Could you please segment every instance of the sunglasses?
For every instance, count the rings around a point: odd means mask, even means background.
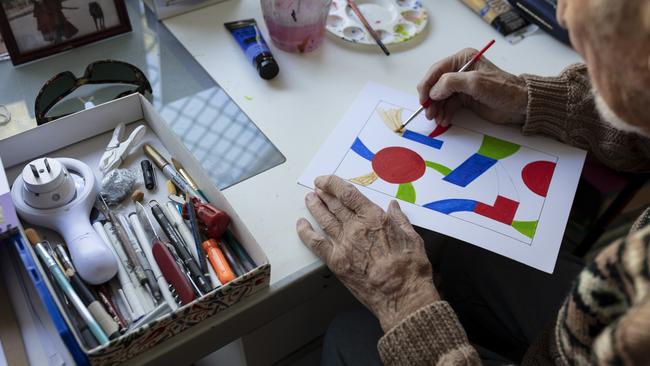
[[[92,84],[128,84],[136,86],[135,90],[126,91],[121,93],[114,98],[115,99],[138,92],[143,95],[147,92],[152,95],[152,88],[144,73],[139,69],[133,65],[124,62],[112,60],[105,60],[92,63],[86,69],[83,77],[78,78],[70,71],[63,72],[58,74],[45,83],[37,95],[35,103],[35,111],[37,126],[65,116],[72,113],[55,116],[47,116],[47,114],[57,103],[83,85]]]

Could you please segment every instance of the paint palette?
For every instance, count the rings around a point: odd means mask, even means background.
[[[356,0],[357,4],[361,12],[379,35],[384,44],[394,44],[406,42],[414,38],[424,30],[428,20],[428,13],[422,6],[421,0]],[[376,45],[375,41],[348,5],[346,0],[333,0],[327,21],[326,28],[332,34],[344,40],[359,44]]]

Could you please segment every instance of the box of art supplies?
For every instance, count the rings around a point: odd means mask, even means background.
[[[24,266],[37,290],[31,301],[43,303],[63,341],[78,364],[105,365],[123,363],[211,317],[269,286],[271,268],[265,253],[232,207],[201,166],[145,98],[135,94],[53,121],[0,142],[0,152],[8,184],[1,197],[4,218],[19,217],[18,229],[4,238],[17,253],[16,260]]]

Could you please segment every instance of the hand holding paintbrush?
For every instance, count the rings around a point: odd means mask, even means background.
[[[495,40],[491,40],[488,44],[470,58],[457,72],[461,73],[466,71],[476,63],[482,56],[495,42]],[[431,106],[432,102],[432,99],[428,99],[408,118],[400,127],[395,130],[395,132],[402,132],[407,125],[418,115],[424,110]]]

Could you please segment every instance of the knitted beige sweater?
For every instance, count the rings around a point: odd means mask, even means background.
[[[617,364],[650,364],[650,300],[650,278],[648,249],[650,241],[650,227],[609,246],[578,277],[572,291],[559,312],[554,334],[540,337],[526,354],[523,365],[554,364],[558,365]],[[545,134],[572,145],[583,148],[603,163],[617,170],[628,171],[650,171],[650,141],[637,135],[619,131],[601,121],[596,112],[586,67],[581,64],[568,67],[559,77],[543,77],[524,75],[529,91],[529,98],[526,121],[523,127],[523,134]],[[377,344],[381,357],[385,365],[480,365],[481,361],[478,354],[468,341],[467,337],[452,308],[443,300],[419,309],[384,335]]]

